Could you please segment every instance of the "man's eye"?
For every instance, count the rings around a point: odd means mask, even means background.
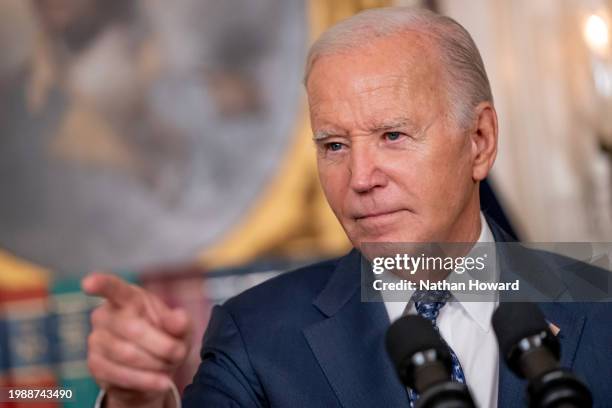
[[[342,144],[338,142],[330,142],[325,145],[326,149],[332,151],[338,151],[342,149]]]
[[[402,135],[402,133],[400,132],[386,132],[384,135],[385,138],[389,141],[396,141],[400,139]]]

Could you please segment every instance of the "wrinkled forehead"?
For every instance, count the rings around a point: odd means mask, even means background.
[[[430,40],[417,34],[403,34],[371,41],[366,45],[354,49],[321,56],[315,61],[308,79],[307,87],[311,117],[314,121],[329,120],[357,113],[362,117],[405,114],[420,116],[426,111],[439,110],[445,101],[445,92],[441,66],[437,51]]]

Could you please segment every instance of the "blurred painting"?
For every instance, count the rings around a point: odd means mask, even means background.
[[[132,268],[186,258],[219,240],[241,220],[280,169],[281,163],[292,143],[296,120],[302,109],[301,71],[308,38],[305,0],[184,0],[169,2],[161,0],[31,0],[27,2],[8,1],[2,7],[2,20],[22,21],[19,30],[31,29],[17,42],[15,32],[2,22],[0,45],[4,54],[13,58],[0,64],[0,247],[52,269],[59,275],[79,275],[93,268]]]

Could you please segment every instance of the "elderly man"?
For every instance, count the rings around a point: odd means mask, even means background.
[[[455,242],[506,241],[506,234],[482,216],[479,205],[479,184],[492,168],[497,150],[497,119],[487,78],[480,55],[468,33],[452,19],[421,10],[394,8],[366,11],[331,28],[313,46],[309,54],[305,82],[308,95],[321,184],[331,207],[356,249],[346,256],[281,275],[215,308],[202,345],[200,368],[184,394],[184,407],[252,406],[257,407],[408,407],[416,398],[400,384],[384,349],[384,335],[389,323],[411,308],[407,298],[400,310],[390,304],[360,301],[360,251],[364,242]],[[93,313],[93,331],[89,340],[89,367],[106,392],[105,405],[111,407],[156,407],[176,405],[168,375],[185,358],[190,321],[183,312],[169,309],[154,297],[109,275],[93,275],[83,282],[84,290],[109,300]],[[452,302],[438,310],[437,325],[456,358],[455,365],[470,388],[478,407],[523,406],[520,397],[525,386],[501,365],[490,320],[495,304]],[[605,378],[612,378],[610,364],[594,363],[593,349],[603,351],[612,338],[612,331],[584,314],[605,316],[603,309],[585,308],[580,311],[551,307],[544,312],[551,322],[561,322],[563,361],[588,378],[597,402],[605,395]],[[599,378],[588,372],[590,364],[597,364]]]

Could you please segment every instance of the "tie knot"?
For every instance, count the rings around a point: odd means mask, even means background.
[[[432,322],[435,326],[440,309],[444,306],[451,296],[450,292],[446,290],[435,290],[431,291],[417,291],[414,293],[412,298],[414,302],[417,313],[421,316]]]

